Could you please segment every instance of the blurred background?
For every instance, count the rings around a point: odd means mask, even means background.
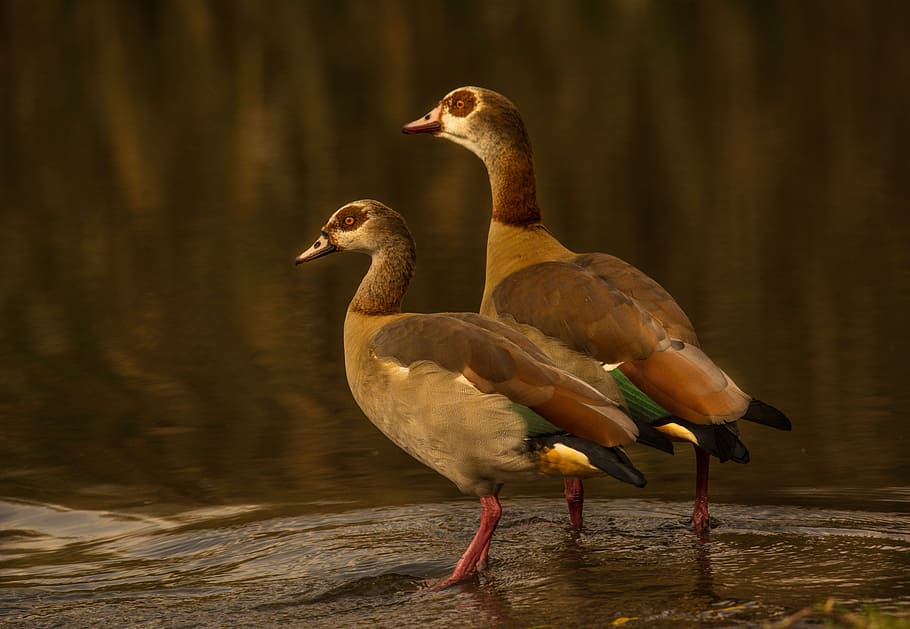
[[[572,626],[640,619],[650,627],[770,622],[832,595],[856,612],[867,606],[906,616],[910,605],[906,568],[910,542],[910,339],[906,323],[910,306],[910,3],[839,0],[611,1],[93,1],[0,2],[0,626],[166,625],[450,626]],[[480,160],[455,144],[399,132],[455,87],[473,84],[501,91],[520,107],[533,142],[544,222],[573,251],[609,251],[661,281],[687,311],[707,352],[750,393],[783,409],[794,422],[792,434],[743,425],[753,462],[712,467],[712,512],[721,522],[706,542],[685,529],[694,487],[694,457],[686,446],[673,457],[636,446],[629,454],[650,481],[643,491],[607,479],[588,482],[585,531],[568,532],[560,482],[544,481],[508,485],[490,571],[479,582],[436,596],[412,596],[423,578],[447,575],[477,524],[476,501],[398,450],[365,419],[350,396],[344,376],[341,328],[345,309],[368,263],[364,256],[336,256],[296,269],[293,264],[334,210],[355,198],[377,198],[405,214],[418,244],[418,271],[404,306],[413,311],[475,310],[479,306],[491,200]]]
[[[910,4],[859,2],[614,2],[1,2],[0,20],[0,495],[85,508],[139,509],[162,514],[188,505],[293,502],[321,511],[332,497],[363,506],[456,498],[456,488],[396,450],[359,414],[344,381],[341,329],[344,312],[368,260],[344,255],[298,269],[291,264],[337,207],[356,198],[378,198],[406,215],[418,243],[418,272],[405,306],[414,311],[474,310],[479,306],[491,195],[481,161],[452,143],[400,134],[401,125],[422,115],[452,88],[471,83],[499,90],[520,106],[533,142],[544,221],[572,250],[612,252],[645,270],[669,290],[693,319],[707,351],[748,391],[788,412],[795,426],[791,435],[745,426],[753,464],[718,468],[712,490],[721,501],[866,503],[876,490],[910,485],[907,311],[910,307],[908,140],[910,136]],[[632,456],[649,475],[648,497],[689,500],[694,473],[691,452],[683,447],[674,459],[637,449]],[[559,488],[540,482],[513,491],[550,496]],[[643,495],[608,481],[600,495]]]

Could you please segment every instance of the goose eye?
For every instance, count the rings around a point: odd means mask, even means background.
[[[343,221],[346,226],[352,226],[355,224],[356,220],[353,216],[346,216]]]
[[[461,91],[452,95],[447,102],[446,109],[452,115],[458,117],[464,117],[469,115],[475,110],[476,102],[474,95],[466,91]]]

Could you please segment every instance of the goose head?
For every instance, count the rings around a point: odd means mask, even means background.
[[[346,204],[333,213],[321,230],[321,234],[311,247],[299,255],[295,261],[295,265],[313,260],[338,251],[353,251],[365,253],[372,256],[395,249],[400,249],[413,255],[414,246],[412,237],[404,220],[397,212],[375,200],[365,199]]]
[[[464,86],[456,89],[447,94],[436,107],[422,117],[404,126],[401,131],[406,134],[417,134],[426,133],[452,141],[466,147],[487,163],[495,155],[511,149],[530,153],[530,145],[525,127],[517,108],[508,98],[492,90],[471,86]]]

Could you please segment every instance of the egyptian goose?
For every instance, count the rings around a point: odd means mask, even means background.
[[[373,424],[403,450],[455,483],[462,492],[480,497],[481,515],[478,531],[451,575],[434,586],[436,590],[467,578],[486,563],[491,537],[502,513],[497,494],[506,480],[537,475],[587,477],[606,474],[640,487],[645,485],[645,478],[632,464],[621,446],[635,441],[640,430],[619,406],[577,378],[560,369],[528,339],[507,326],[475,313],[414,314],[401,312],[401,303],[415,268],[415,245],[401,215],[375,200],[359,200],[343,206],[331,216],[315,243],[295,260],[298,265],[337,251],[357,251],[371,255],[371,264],[347,310],[344,327],[345,371],[354,399]],[[655,431],[656,438],[670,441]]]
[[[656,427],[675,439],[694,443],[696,447],[696,497],[692,523],[698,534],[710,528],[707,498],[709,452],[723,459],[746,463],[750,456],[737,436],[736,420],[741,418],[785,430],[792,428],[789,420],[778,410],[745,394],[700,348],[692,323],[665,289],[638,269],[615,257],[602,253],[576,254],[565,247],[542,225],[529,138],[518,110],[507,98],[493,91],[476,87],[461,87],[449,93],[428,114],[402,127],[405,134],[428,133],[465,146],[486,164],[492,191],[492,216],[487,247],[486,274],[481,313],[505,323],[527,335],[561,367],[577,375],[615,401],[618,385],[635,417],[651,420]]]

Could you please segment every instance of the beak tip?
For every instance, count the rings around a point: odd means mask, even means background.
[[[441,131],[441,126],[437,121],[432,121],[425,123],[422,121],[416,121],[402,127],[402,133],[407,135],[422,134],[426,134],[435,135]]]
[[[308,249],[295,258],[295,266],[311,261],[332,253],[338,250],[330,241],[327,233],[323,232],[319,239]]]

